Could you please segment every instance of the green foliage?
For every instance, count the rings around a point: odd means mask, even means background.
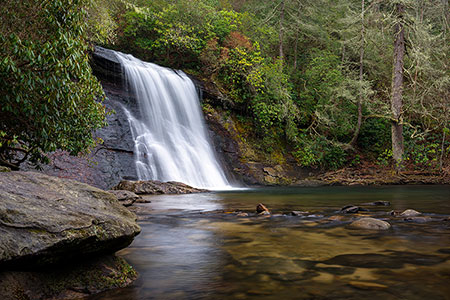
[[[411,128],[407,128],[405,134],[406,132],[405,147],[405,157],[408,162],[413,164],[416,169],[437,169],[439,165],[439,159],[441,155],[441,135],[437,133],[419,132]],[[449,141],[444,141],[444,154],[448,154],[448,148],[450,145]]]
[[[208,81],[214,82],[227,98],[227,108],[251,121],[250,131],[268,153],[272,148],[269,141],[282,141],[295,148],[296,157],[302,165],[325,168],[336,168],[345,163],[347,154],[341,149],[347,149],[357,128],[359,103],[362,108],[362,125],[355,145],[364,155],[385,164],[390,164],[391,124],[390,102],[391,92],[393,45],[393,25],[398,21],[394,16],[395,1],[367,3],[361,19],[361,2],[345,0],[293,0],[277,1],[201,0],[197,1],[181,0],[176,1],[114,0],[125,4],[116,15],[116,21],[119,25],[117,47],[122,51],[171,67],[186,69]],[[421,131],[440,132],[448,122],[450,81],[448,73],[448,15],[441,13],[449,9],[445,1],[436,2],[401,0],[406,6],[405,18],[407,43],[405,63],[404,106],[403,119],[405,124],[415,124]],[[409,150],[410,161],[426,168],[425,158],[417,153],[425,150],[429,161],[439,156],[438,137],[412,143]],[[284,53],[283,59],[278,59],[280,46]],[[284,19],[280,19],[282,6],[284,10]],[[357,165],[358,158],[348,158]],[[364,55],[360,61],[361,47]]]
[[[320,136],[313,137],[302,134],[297,145],[296,150],[293,155],[302,166],[316,168],[318,167],[326,169],[337,169],[343,166],[347,160],[345,151],[340,146],[333,143]]]
[[[307,108],[314,109],[318,105],[324,105],[330,101],[330,99],[333,95],[334,88],[343,80],[343,76],[339,68],[339,57],[327,51],[321,51],[317,49],[313,49],[312,56],[304,74],[305,88],[304,92],[301,95],[302,104]]]
[[[358,141],[358,145],[362,150],[371,154],[376,157],[390,147],[391,139],[390,128],[391,124],[387,119],[379,118],[372,118],[367,120],[366,120],[362,126],[360,134]]]
[[[384,166],[388,166],[392,164],[393,162],[393,156],[392,149],[388,148],[389,149],[385,149],[382,153],[381,152],[377,158],[377,160],[378,164]]]
[[[73,154],[78,154],[96,143],[92,135],[93,130],[105,125],[105,114],[104,107],[96,101],[103,98],[103,92],[97,80],[92,74],[89,64],[88,47],[84,40],[85,34],[84,28],[85,12],[84,8],[89,1],[77,0],[57,0],[53,1],[23,1],[19,4],[15,1],[8,1],[0,9],[1,18],[0,41],[0,119],[2,119],[0,126],[1,137],[0,160],[4,163],[8,161],[18,163],[28,157],[33,163],[45,160],[43,153],[60,149],[66,150]],[[17,150],[21,155],[17,156]]]

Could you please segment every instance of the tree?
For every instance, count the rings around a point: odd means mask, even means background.
[[[92,134],[94,130],[105,125],[105,109],[97,100],[103,99],[103,92],[99,83],[93,75],[89,65],[89,48],[85,40],[85,7],[91,3],[87,0],[42,0],[10,1],[2,1],[0,8],[0,86],[0,164],[17,169],[22,162],[29,160],[34,163],[45,162],[47,158],[42,154],[59,149],[66,150],[75,155],[86,150],[96,142]]]
[[[352,139],[349,144],[353,146],[356,142],[359,134],[362,122],[362,113],[363,91],[363,78],[364,72],[363,73],[364,66],[363,68],[364,54],[364,33],[365,29],[364,24],[365,2],[365,0],[361,0],[361,43],[360,47],[359,70],[359,82],[360,86],[359,93],[359,99],[357,104],[358,110],[357,125],[353,135]]]
[[[392,148],[393,158],[395,162],[397,171],[401,170],[403,162],[404,145],[403,132],[403,73],[405,49],[405,35],[403,18],[405,13],[405,8],[403,4],[397,3],[395,7],[397,17],[397,21],[394,27],[394,35],[395,39],[394,46],[394,61],[393,66],[392,89],[391,105],[392,115]]]

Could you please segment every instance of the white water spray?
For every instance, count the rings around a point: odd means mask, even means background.
[[[153,64],[144,62],[129,55],[116,52],[125,73],[126,83],[136,97],[141,114],[139,119],[127,111],[128,118],[135,143],[135,161],[139,180],[179,181],[195,187],[213,189],[229,189],[230,187],[226,177],[217,160],[207,134],[196,90],[192,81],[182,71],[176,71]]]

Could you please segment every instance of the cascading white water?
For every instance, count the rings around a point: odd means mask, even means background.
[[[209,141],[204,122],[195,86],[191,80],[182,71],[176,71],[153,64],[144,62],[132,56],[117,52],[118,57],[122,64],[128,86],[137,99],[141,115],[139,119],[134,116],[127,110],[127,113],[135,143],[135,159],[138,177],[142,180],[179,181],[195,187],[213,189],[226,189],[230,188],[228,181],[215,156],[214,151]]]

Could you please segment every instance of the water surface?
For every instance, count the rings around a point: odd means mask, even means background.
[[[450,215],[450,188],[435,186],[395,186],[391,187],[369,187],[270,188],[233,192],[148,197],[153,203],[139,205],[137,210],[142,231],[129,248],[118,253],[127,259],[141,275],[131,287],[105,292],[90,299],[122,299],[127,300],[152,299],[450,299],[450,222],[443,220]],[[390,207],[367,207],[370,211],[362,214],[385,220],[392,224],[392,229],[385,231],[350,230],[347,225],[362,215],[343,215],[338,212],[341,207],[348,204],[358,204],[380,200],[392,202]],[[402,210],[411,208],[421,212],[428,220],[424,223],[409,222],[401,218],[391,216],[387,212],[391,210]],[[254,209],[260,201],[271,209],[273,216],[253,216]],[[309,212],[300,217],[286,215],[294,209]],[[250,212],[249,217],[237,217],[236,211]],[[337,215],[344,219],[328,219]]]

